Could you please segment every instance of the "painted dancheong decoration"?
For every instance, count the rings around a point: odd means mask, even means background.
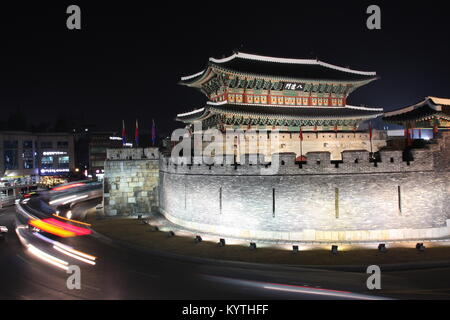
[[[206,128],[221,125],[246,128],[252,126],[271,129],[275,126],[282,130],[289,130],[289,127],[295,127],[296,132],[301,125],[304,131],[321,131],[334,130],[336,125],[339,131],[354,130],[363,121],[375,118],[383,114],[382,108],[373,108],[350,106],[346,104],[348,95],[360,87],[378,79],[375,72],[357,71],[336,66],[316,60],[275,58],[237,52],[227,58],[221,59],[210,58],[207,68],[199,73],[181,78],[180,84],[198,89],[206,95],[209,100],[203,108],[177,115],[177,120],[190,124],[194,121],[201,120]]]
[[[375,152],[385,145],[385,138],[382,133],[368,134],[367,130],[360,130],[361,124],[383,115],[383,109],[347,105],[347,97],[356,89],[378,79],[375,72],[358,71],[333,65],[317,60],[276,58],[237,52],[226,58],[220,59],[210,58],[206,69],[199,73],[181,78],[180,84],[197,89],[204,93],[208,100],[202,108],[177,115],[176,120],[185,123],[190,132],[201,134],[205,130],[212,128],[220,129],[224,134],[228,130],[258,130],[277,131],[284,134],[275,137],[280,141],[278,146],[269,151],[256,148],[248,152],[263,154],[269,161],[273,152],[296,152],[298,159],[304,159],[306,152],[330,152],[332,160],[341,160],[341,153],[346,150],[364,150]],[[203,131],[195,132],[195,123],[201,122]],[[223,154],[229,153],[230,148],[224,143]],[[235,157],[240,158],[241,154],[240,150],[235,150]],[[320,133],[331,133],[331,135],[320,135]]]

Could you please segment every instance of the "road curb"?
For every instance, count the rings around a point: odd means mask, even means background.
[[[223,266],[235,266],[262,269],[268,269],[272,270],[275,268],[281,270],[309,269],[333,271],[356,272],[366,272],[367,268],[370,264],[364,265],[301,265],[279,264],[268,264],[252,262],[247,262],[231,260],[223,260],[199,257],[192,256],[147,248],[125,241],[111,238],[92,229],[92,234],[91,236],[108,245],[117,245],[137,251],[141,253],[155,255],[164,258],[193,262],[199,264],[203,264],[205,263]],[[417,270],[424,269],[430,269],[446,267],[450,267],[450,260],[444,260],[442,261],[420,262],[397,264],[385,264],[379,265],[381,270],[390,272],[397,271]]]

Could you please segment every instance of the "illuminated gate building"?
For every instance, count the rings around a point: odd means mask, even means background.
[[[259,143],[250,150],[242,150],[237,141],[223,139],[223,154],[234,154],[239,159],[242,153],[263,154],[268,160],[273,153],[296,153],[297,159],[303,159],[308,152],[329,152],[332,160],[342,160],[342,151],[359,150],[375,152],[387,144],[384,132],[373,130],[362,130],[362,124],[383,114],[383,109],[347,105],[348,96],[355,90],[377,79],[376,72],[357,71],[333,65],[316,60],[276,58],[237,52],[226,58],[218,59],[210,58],[206,68],[199,73],[181,78],[180,84],[200,90],[209,99],[203,107],[187,113],[178,114],[176,119],[186,124],[192,134],[200,134],[209,128],[215,128],[224,133],[232,129],[245,133],[245,139],[253,139],[257,136]],[[193,127],[196,121],[201,121],[201,133]],[[270,142],[268,147],[264,140],[274,141],[272,134],[276,134],[276,143]]]

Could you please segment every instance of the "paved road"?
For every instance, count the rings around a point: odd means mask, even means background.
[[[91,266],[75,260],[65,259],[71,264],[78,264],[81,268],[82,290],[69,290],[66,286],[67,274],[63,271],[38,260],[24,249],[14,231],[14,207],[0,210],[0,225],[6,225],[10,230],[6,240],[0,243],[0,299],[7,299],[319,299],[364,298],[368,296],[354,296],[341,291],[346,291],[369,295],[374,293],[366,289],[367,275],[363,273],[319,270],[291,267],[266,266],[243,263],[201,263],[194,261],[174,259],[131,250],[118,245],[105,243],[92,236],[70,238],[64,243],[77,249],[98,257],[96,266]],[[383,290],[376,292],[377,297],[386,296],[396,298],[449,298],[450,268],[441,269],[393,272],[384,272],[382,279]],[[331,289],[336,291],[322,290]]]

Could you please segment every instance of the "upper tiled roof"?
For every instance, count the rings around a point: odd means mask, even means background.
[[[209,65],[225,70],[249,75],[273,77],[287,79],[310,80],[347,81],[364,81],[373,80],[377,78],[376,72],[371,72],[359,71],[337,66],[313,59],[293,59],[269,57],[237,52],[226,58],[221,59],[209,58]],[[190,76],[180,78],[182,83],[192,83],[202,78],[207,70],[201,72]]]

